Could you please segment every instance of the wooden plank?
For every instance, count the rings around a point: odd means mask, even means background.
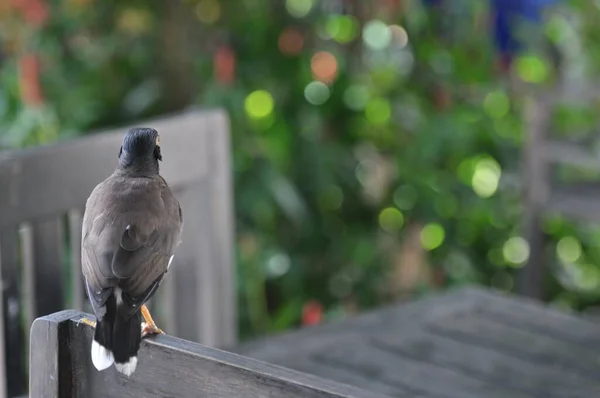
[[[25,345],[24,331],[21,319],[22,308],[20,300],[19,267],[19,248],[17,227],[0,229],[0,266],[2,275],[4,316],[3,321],[3,331],[5,340],[0,342],[4,345],[5,355],[2,360],[6,362],[1,368],[0,378],[6,374],[8,396],[13,396],[21,394],[25,391],[26,380],[24,376],[25,364],[22,356]]]
[[[23,223],[19,229],[21,260],[21,284],[20,299],[24,322],[24,329],[29,330],[36,317],[36,302],[35,271],[34,244],[33,229],[30,223]]]
[[[373,378],[349,367],[340,367],[327,362],[315,361],[309,358],[297,357],[289,360],[289,367],[305,373],[314,374],[326,379],[333,380],[346,384],[353,385],[360,385],[362,389],[396,397],[419,398],[432,397],[429,395],[423,395],[407,387],[401,388],[396,384],[389,384],[384,381]]]
[[[416,302],[394,305],[341,321],[329,323],[241,345],[234,350],[240,354],[340,381],[347,382],[361,388],[372,386],[375,390],[389,394],[389,386],[396,388],[398,392],[440,397],[585,397],[600,395],[600,383],[597,378],[600,368],[600,325],[532,300],[478,288],[467,288],[434,295]],[[347,375],[356,373],[353,383]],[[367,384],[366,379],[376,384]]]
[[[2,237],[0,234],[0,281],[3,285],[2,294],[0,297],[0,397],[7,397],[7,375],[5,342],[5,324],[6,320],[5,313],[6,312],[5,305],[5,293],[3,269],[4,264],[3,263],[4,256],[2,252]]]
[[[584,145],[565,141],[555,140],[548,140],[541,149],[546,162],[551,163],[557,163],[566,164],[583,168],[595,170],[600,170],[600,158]]]
[[[523,345],[519,345],[520,351],[508,351],[503,349],[505,340],[515,340],[510,330],[497,329],[510,333],[504,336],[500,345],[483,333],[475,333],[483,327],[472,331],[461,328],[472,326],[474,320],[461,317],[454,317],[447,320],[454,326],[461,322],[460,330],[448,330],[443,326],[431,333],[422,333],[418,335],[400,337],[390,334],[374,338],[374,344],[384,350],[420,362],[428,363],[498,387],[530,396],[542,396],[550,398],[562,398],[570,394],[583,395],[600,391],[600,385],[592,373],[583,374],[577,369],[558,366],[554,355],[550,361],[541,361],[522,350]]]
[[[600,222],[600,206],[595,195],[600,194],[600,186],[596,183],[590,183],[588,184],[566,184],[556,187],[553,191],[552,197],[548,201],[545,206],[545,210],[550,213],[561,214],[577,221],[588,223],[595,223]]]
[[[527,380],[515,380],[510,383],[527,384],[523,388],[547,387],[556,393],[561,388],[565,391],[572,390],[579,385],[600,392],[600,385],[597,380],[598,364],[598,354],[586,347],[576,345],[557,338],[527,330],[526,325],[522,328],[508,326],[502,317],[493,318],[488,315],[484,317],[477,317],[472,314],[463,314],[439,321],[430,327],[431,334],[426,335],[429,339],[424,344],[436,345],[427,352],[440,356],[442,361],[460,361],[466,368],[477,367],[468,371],[486,373],[485,377],[504,377],[508,380],[520,373],[528,375]],[[404,350],[418,350],[418,344],[412,345],[408,342],[402,342]],[[486,365],[501,364],[501,368],[485,369]],[[468,352],[459,353],[459,350],[470,347]],[[572,360],[578,358],[577,362]],[[485,363],[481,360],[485,358]]]
[[[30,374],[29,383],[29,393],[30,397],[51,398],[64,398],[68,397],[69,384],[72,379],[66,376],[72,371],[68,368],[70,360],[68,346],[64,345],[68,342],[68,326],[65,321],[79,316],[79,313],[73,310],[68,310],[46,316],[35,320],[32,326],[30,334],[30,344],[32,348],[30,352],[29,363]]]
[[[233,219],[234,211],[233,198],[232,165],[229,120],[225,112],[216,112],[211,115],[208,130],[212,132],[209,142],[212,146],[212,150],[208,151],[210,156],[211,174],[210,198],[212,219],[209,236],[211,240],[211,247],[214,248],[209,266],[216,272],[212,273],[216,280],[216,292],[215,303],[219,303],[215,328],[218,338],[214,343],[220,346],[233,346],[237,341],[237,321],[236,268],[234,258],[235,251],[234,238],[234,232],[235,228]]]
[[[69,263],[70,267],[70,278],[71,300],[69,307],[76,310],[84,310],[84,300],[85,296],[84,289],[84,280],[81,268],[81,251],[82,229],[83,212],[78,209],[74,209],[68,212],[69,228],[70,254],[70,259]]]
[[[65,308],[63,280],[64,279],[65,247],[64,223],[61,217],[57,216],[42,220],[33,224],[33,233],[35,268],[35,290],[38,298],[35,302],[35,312],[34,317],[42,316],[59,311]],[[29,323],[27,330],[31,327]]]
[[[26,149],[0,159],[0,184],[3,188],[0,192],[0,225],[13,225],[47,216],[66,213],[71,209],[81,207],[96,184],[108,177],[114,170],[117,164],[117,156],[124,135],[130,125],[100,133],[93,134],[52,145]],[[210,110],[195,110],[156,119],[146,120],[141,124],[157,129],[161,135],[162,152],[165,160],[161,165],[161,173],[172,187],[188,184],[202,179],[208,170],[207,157],[202,155],[206,152],[206,141],[207,132],[202,130],[214,111]],[[40,191],[44,193],[44,201],[39,200]],[[80,166],[85,164],[85,171]]]
[[[572,313],[532,300],[526,300],[491,290],[473,289],[470,293],[470,300],[477,304],[470,309],[481,317],[485,316],[494,317],[509,325],[518,325],[539,334],[552,336],[593,349],[600,349],[600,324]],[[441,315],[434,319],[442,319]]]
[[[397,355],[393,351],[370,344],[365,340],[355,339],[339,344],[321,352],[312,353],[313,362],[320,363],[326,363],[342,368],[350,368],[366,377],[395,386],[399,389],[406,390],[419,394],[437,397],[452,398],[530,398],[530,395],[483,380],[453,368],[442,367],[420,359]]]
[[[544,146],[546,142],[549,116],[549,104],[542,99],[530,97],[525,99],[524,113],[526,137],[523,165],[525,196],[525,205],[523,231],[524,236],[529,244],[529,257],[524,267],[518,270],[516,288],[519,293],[529,297],[541,299],[544,294],[543,284],[545,271],[542,266],[546,263],[543,256],[544,244],[544,234],[541,227],[541,217],[544,207],[550,196],[548,164],[544,156]]]
[[[215,315],[217,303],[211,300],[214,296],[215,280],[211,279],[210,246],[208,224],[204,224],[208,208],[210,196],[206,182],[188,187],[178,195],[183,212],[184,221],[182,242],[178,248],[169,271],[169,278],[173,278],[178,293],[175,302],[175,307],[182,309],[176,321],[176,336],[188,340],[213,346],[215,342],[215,333],[211,333],[210,329],[215,325]],[[190,303],[195,303],[191,307]]]
[[[41,358],[48,358],[45,363],[32,368],[31,381],[32,395],[40,398],[69,396],[74,398],[119,397],[193,397],[229,398],[240,397],[335,398],[349,397],[360,398],[382,398],[386,396],[276,366],[168,336],[158,336],[144,340],[140,351],[138,366],[135,373],[128,378],[117,373],[112,367],[102,372],[96,371],[91,363],[89,348],[94,329],[78,321],[86,314],[74,315],[73,311],[66,311],[34,321],[31,341],[32,351]],[[58,379],[58,394],[54,384],[49,381]]]

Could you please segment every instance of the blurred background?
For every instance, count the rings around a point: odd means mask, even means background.
[[[591,0],[554,1],[532,0],[119,0],[4,0],[0,1],[0,148],[5,151],[63,141],[98,130],[194,106],[226,108],[231,119],[235,201],[237,285],[239,305],[239,330],[241,340],[346,316],[391,302],[462,284],[481,284],[513,292],[517,273],[528,261],[531,249],[525,235],[524,150],[529,134],[525,104],[560,87],[591,87],[600,66],[600,2]],[[540,222],[550,275],[543,281],[548,302],[578,310],[593,308],[600,299],[600,227],[549,212]],[[600,150],[597,132],[599,102],[587,100],[559,105],[552,112],[552,126],[561,139],[584,144],[590,154]],[[580,165],[560,165],[557,174],[564,178],[598,179],[598,170]]]

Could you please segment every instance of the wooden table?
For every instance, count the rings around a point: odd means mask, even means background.
[[[403,305],[397,305],[342,321],[304,329],[240,346],[235,351],[244,355],[395,397],[484,398],[537,398],[600,397],[600,324],[524,299],[475,288],[466,288]]]

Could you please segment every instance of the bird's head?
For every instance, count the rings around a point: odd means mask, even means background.
[[[158,170],[158,161],[162,159],[159,134],[155,129],[149,128],[132,128],[125,134],[119,154],[119,162],[120,166],[125,168],[133,166],[137,168],[143,168],[147,167]]]

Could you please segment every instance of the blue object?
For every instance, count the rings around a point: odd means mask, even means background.
[[[534,23],[540,23],[542,14],[545,7],[559,2],[561,0],[489,0],[492,14],[492,33],[494,42],[496,46],[501,53],[510,54],[519,49],[521,45],[515,36],[516,23],[521,19]],[[441,4],[444,0],[421,0],[425,6],[436,6]],[[451,0],[454,1],[462,1],[460,0]]]
[[[541,22],[542,13],[545,7],[558,2],[558,0],[491,0],[491,6],[493,26],[493,35],[494,41],[498,49],[503,53],[512,53],[519,49],[521,45],[515,36],[516,23],[521,19],[533,23],[537,23]]]

